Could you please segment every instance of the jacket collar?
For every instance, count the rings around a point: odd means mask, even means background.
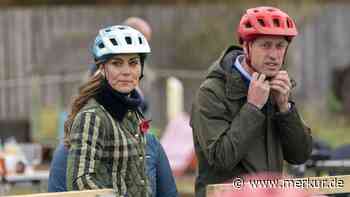
[[[209,70],[208,74],[206,78],[217,78],[223,80],[225,83],[225,90],[226,96],[230,99],[236,100],[241,98],[246,97],[248,89],[247,85],[245,84],[243,79],[240,73],[236,69],[232,69],[232,66],[237,57],[238,56],[243,54],[243,48],[236,46],[230,46],[222,53],[218,60],[213,63]]]
[[[128,111],[137,111],[140,106],[142,101],[141,97],[136,90],[131,91],[130,94],[127,94],[121,93],[113,89],[105,79],[103,83],[103,86],[99,92],[95,96],[96,101],[100,104],[109,112],[111,116],[119,121],[123,120]]]

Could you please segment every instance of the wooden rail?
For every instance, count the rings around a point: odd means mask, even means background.
[[[296,188],[301,188],[313,193],[318,194],[331,194],[350,193],[350,175],[343,175],[341,176],[334,176],[312,177],[287,179],[280,180],[279,188],[280,187],[290,188],[294,186]],[[22,195],[6,196],[9,197],[82,197],[80,196],[89,197],[109,197],[116,196],[112,189],[100,189],[98,190],[72,191],[70,192],[44,193]],[[219,193],[224,192],[231,191],[235,189],[232,184],[215,184],[207,186],[207,197],[217,197]]]
[[[112,189],[100,189],[96,190],[91,190],[79,191],[61,192],[45,193],[41,193],[25,195],[20,195],[6,196],[9,197],[83,197],[115,197],[115,194]]]

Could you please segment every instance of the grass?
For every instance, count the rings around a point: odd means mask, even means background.
[[[349,118],[344,115],[337,113],[321,112],[323,113],[317,112],[313,112],[310,110],[302,113],[304,119],[306,123],[312,130],[312,135],[320,138],[327,142],[334,148],[340,145],[346,144],[350,144],[350,122]]]
[[[9,190],[8,189],[5,193],[5,195],[17,195],[30,194],[46,192],[47,190],[47,182],[43,182],[39,185],[32,185],[31,183],[27,182],[25,183],[20,183],[12,185],[7,186]],[[1,184],[0,187],[2,187]]]

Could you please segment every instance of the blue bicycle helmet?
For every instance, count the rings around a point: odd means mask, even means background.
[[[101,29],[96,37],[92,47],[92,54],[95,60],[96,61],[103,62],[107,60],[111,56],[117,54],[135,53],[140,54],[147,54],[151,52],[151,50],[147,41],[143,34],[133,28],[126,26],[122,26],[116,25],[118,26],[112,26],[105,28]]]

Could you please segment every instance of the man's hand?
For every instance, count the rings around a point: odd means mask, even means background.
[[[292,85],[289,77],[287,71],[283,70],[281,71],[279,71],[279,72],[276,76],[271,79],[270,84],[272,95],[278,106],[280,112],[287,112],[289,109],[289,104],[288,104],[290,92]]]
[[[252,76],[252,79],[249,86],[248,94],[247,98],[247,102],[256,106],[257,108],[262,109],[263,107],[266,103],[268,99],[270,91],[270,87],[269,82],[265,80],[266,76],[264,74],[260,74],[256,72],[254,72]]]

